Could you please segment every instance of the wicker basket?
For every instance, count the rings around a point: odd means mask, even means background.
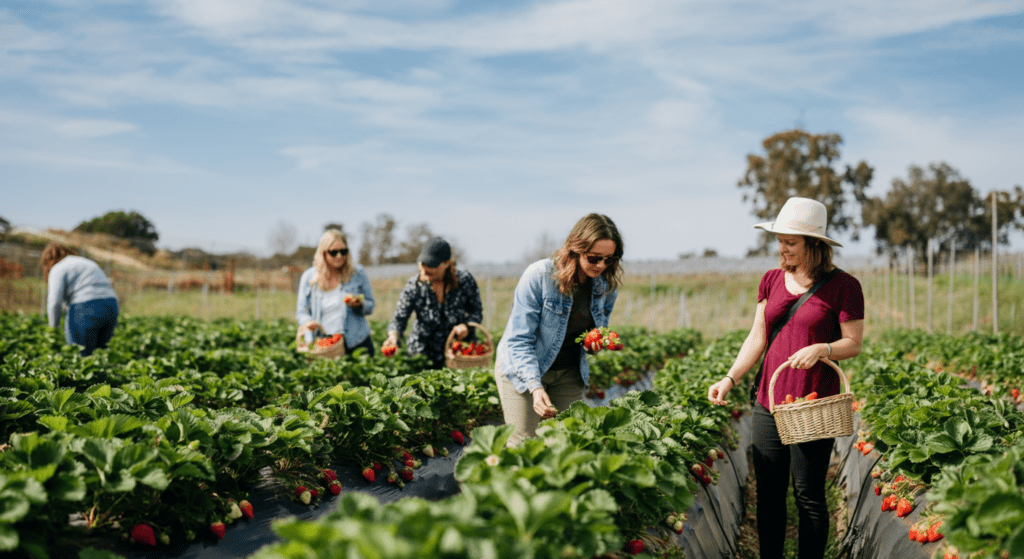
[[[835,362],[827,359],[821,359],[838,373],[843,383],[844,393],[799,403],[774,405],[774,386],[782,369],[789,365],[788,361],[779,366],[771,378],[768,394],[769,400],[772,404],[771,411],[775,419],[781,442],[788,445],[817,440],[851,435],[854,431],[853,420],[853,404],[854,397],[850,389],[848,378]]]
[[[454,327],[450,333],[445,343],[445,351],[446,367],[454,369],[479,368],[487,368],[491,366],[494,350],[494,345],[488,331],[481,325],[471,321],[468,325],[477,329],[478,332],[483,332],[487,344],[490,349],[485,353],[480,355],[471,355],[467,356],[455,353],[451,348],[455,333]]]
[[[296,336],[296,341],[297,351],[306,355],[312,358],[335,358],[345,356],[345,340],[343,336],[337,343],[325,348],[316,348],[315,341],[310,345],[306,345],[304,339],[304,334],[311,330],[303,326],[299,326]],[[315,332],[323,332],[318,327]]]

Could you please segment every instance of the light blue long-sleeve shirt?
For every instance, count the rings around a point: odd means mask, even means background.
[[[325,292],[314,282],[317,272],[315,267],[311,267],[304,272],[299,280],[296,312],[296,318],[300,326],[312,321],[317,322],[326,334],[342,333],[347,346],[351,347],[365,340],[370,334],[370,327],[365,317],[373,312],[375,304],[371,284],[362,266],[355,265],[353,274],[349,281],[332,290]],[[357,311],[341,301],[346,294],[356,295],[362,294],[365,298],[361,309]],[[308,335],[307,342],[312,341],[312,336]]]
[[[48,277],[47,308],[49,324],[56,328],[65,309],[73,304],[90,301],[117,297],[112,285],[100,266],[90,259],[69,254],[51,268]]]

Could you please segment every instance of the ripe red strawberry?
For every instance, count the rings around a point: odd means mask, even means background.
[[[328,488],[332,495],[336,496],[340,494],[342,489],[341,483],[335,480],[336,481],[332,481]]]
[[[890,511],[895,509],[898,497],[893,494],[888,496],[884,498],[880,509],[884,512]]]
[[[247,500],[243,500],[239,502],[239,507],[244,516],[248,519],[253,519],[254,515],[252,504]]]
[[[374,483],[376,478],[376,471],[371,467],[366,467],[362,472],[363,477],[370,483]]]
[[[1010,390],[1011,394],[1011,395],[1015,401],[1019,400],[1021,392],[1018,388],[1014,388]]]
[[[386,346],[382,347],[382,354],[386,357],[391,357],[395,355],[397,351],[397,346]]]
[[[738,419],[742,416],[742,412],[737,409],[732,411],[732,416],[734,419]]]
[[[156,546],[156,541],[155,534],[152,527],[144,523],[139,523],[132,528],[130,532],[131,541],[147,544],[151,546]]]
[[[708,451],[708,453],[705,459],[705,463],[708,467],[712,467],[714,462],[718,457],[717,450],[713,449]]]
[[[947,547],[943,555],[943,559],[959,559],[958,551],[952,547]]]
[[[936,530],[942,525],[942,521],[938,521],[933,524],[926,531],[928,542],[935,542],[941,540],[944,536]]]
[[[717,452],[717,459],[722,460],[723,458],[724,460],[726,456],[723,450],[718,449]]]
[[[333,481],[337,480],[337,476],[336,473],[329,469],[321,469],[321,473],[320,478],[322,482],[326,485]]]
[[[861,452],[862,450],[863,455],[867,455],[871,452],[873,451],[874,447],[873,443],[869,442],[867,442],[862,448]]]
[[[403,480],[411,482],[414,476],[414,472],[413,468],[409,467],[403,467],[399,473],[399,474]]]
[[[876,496],[880,496],[881,495],[881,491],[882,489],[880,485],[876,484],[874,487],[874,489]]]
[[[451,434],[452,439],[456,444],[464,445],[465,441],[462,433],[458,430],[454,430]]]
[[[816,400],[818,396],[817,392],[811,392],[804,397],[805,401],[811,401]]]
[[[711,475],[707,473],[705,473],[705,475],[701,477],[702,482],[706,485],[709,485],[713,483],[713,479]]]
[[[909,530],[908,537],[909,540],[913,541],[917,541],[918,535],[918,530],[917,526],[911,526]]]
[[[487,350],[487,346],[483,344],[480,344],[476,346],[475,350],[475,354],[478,355],[482,355],[486,354]]]
[[[628,542],[625,547],[626,552],[632,555],[637,555],[643,552],[645,548],[645,545],[643,541],[639,539],[635,539]]]
[[[410,458],[404,461],[404,466],[412,468],[414,467],[414,460]]]
[[[218,520],[210,524],[210,530],[216,535],[218,539],[224,539],[226,531],[226,527],[223,522]]]
[[[310,489],[309,491],[311,496],[311,500],[314,500],[318,498],[318,490],[316,489]]]
[[[898,517],[904,517],[912,511],[914,507],[912,503],[908,500],[904,498],[900,498],[898,502],[895,509]]]
[[[391,471],[387,476],[387,482],[393,484],[398,481],[398,474],[394,471]]]
[[[927,530],[923,527],[919,527],[918,530],[916,541],[923,544],[928,543],[928,539]]]
[[[792,404],[796,401],[795,400],[792,394],[787,394],[784,399],[783,402],[784,405]]]
[[[303,504],[309,505],[313,497],[312,492],[303,486],[299,486],[296,490],[295,494]]]
[[[381,466],[380,462],[374,462],[372,466],[374,470],[379,471],[382,469],[382,464]]]
[[[459,341],[455,341],[451,344],[451,348],[453,352],[456,352],[461,351],[462,347],[462,343]]]
[[[700,463],[696,463],[691,466],[691,472],[696,476],[701,478],[704,474],[704,465]]]

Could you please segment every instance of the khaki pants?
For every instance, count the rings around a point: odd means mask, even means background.
[[[519,393],[496,364],[495,372],[505,423],[514,425],[515,429],[506,445],[510,447],[515,446],[527,437],[535,437],[541,418],[533,409],[533,395],[529,392]],[[541,384],[548,394],[553,406],[560,412],[568,408],[572,403],[583,399],[585,387],[578,368],[550,370],[541,377]]]

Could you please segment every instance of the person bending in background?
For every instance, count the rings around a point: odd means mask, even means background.
[[[515,429],[507,444],[513,447],[525,438],[535,436],[537,427],[542,419],[550,418],[584,396],[585,389],[589,382],[589,369],[582,344],[575,341],[578,336],[596,327],[607,327],[621,281],[622,271],[619,262],[623,252],[623,242],[615,224],[607,216],[590,213],[575,224],[562,247],[550,258],[533,263],[524,272],[515,289],[512,310],[506,328],[497,348],[495,370],[505,423],[514,425]]]
[[[400,293],[395,312],[388,326],[388,336],[381,347],[394,347],[405,330],[412,313],[416,312],[416,320],[406,342],[407,352],[412,355],[421,354],[427,357],[436,369],[445,366],[444,346],[450,333],[454,330],[457,340],[472,339],[475,334],[467,323],[482,323],[483,310],[478,286],[473,276],[468,271],[456,269],[450,246],[444,239],[434,237],[427,242],[418,257],[419,273],[410,278]]]
[[[97,263],[87,258],[75,255],[72,249],[60,243],[52,242],[44,248],[40,261],[47,287],[47,312],[50,326],[58,328],[65,308],[67,312],[65,319],[65,337],[68,344],[77,344],[84,348],[79,352],[83,356],[89,356],[98,348],[106,348],[113,335],[119,315],[117,296],[108,278]]]
[[[365,317],[371,314],[375,305],[371,284],[362,266],[353,264],[345,233],[337,229],[328,229],[321,237],[313,261],[313,265],[302,274],[299,281],[296,311],[296,317],[300,327],[305,330],[304,339],[306,346],[314,341],[315,332],[328,336],[341,333],[347,353],[363,347],[369,356],[374,354],[374,346],[370,336],[371,330]]]
[[[743,374],[754,366],[764,352],[763,373],[755,381],[756,396],[752,417],[753,460],[757,487],[757,523],[761,559],[782,558],[786,527],[786,496],[791,476],[799,518],[799,558],[818,559],[824,556],[829,528],[829,512],[826,500],[826,479],[834,439],[822,439],[791,445],[782,445],[774,417],[769,410],[774,405],[782,404],[785,396],[803,397],[814,391],[821,397],[836,395],[840,389],[840,379],[834,371],[819,360],[825,358],[836,360],[852,358],[861,352],[863,334],[864,300],[859,281],[834,267],[832,246],[842,246],[826,236],[827,213],[824,204],[807,198],[790,198],[782,208],[776,220],[754,226],[777,234],[780,253],[780,267],[767,272],[761,279],[753,325],[726,377],[710,387],[708,397],[715,404],[724,404],[726,396]],[[790,308],[822,277],[824,281],[786,323]],[[769,402],[769,385],[774,372],[784,364],[774,388],[774,402]],[[769,333],[785,322],[774,341],[769,341]]]

